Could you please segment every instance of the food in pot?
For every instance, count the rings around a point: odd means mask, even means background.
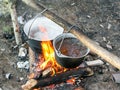
[[[86,52],[86,47],[82,45],[78,39],[74,38],[65,38],[61,46],[59,52],[60,50],[61,54],[68,56],[74,57],[78,57],[83,56]],[[58,51],[61,41],[63,40],[61,40],[57,43],[56,44],[56,48]]]

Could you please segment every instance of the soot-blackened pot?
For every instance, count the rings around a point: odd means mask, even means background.
[[[32,49],[34,51],[38,53],[41,53],[42,52],[41,43],[43,41],[50,41],[51,39],[51,42],[54,38],[63,33],[64,29],[64,28],[60,26],[48,18],[44,16],[39,16],[41,17],[34,18],[28,21],[24,26],[24,31],[26,35],[28,38],[28,43]]]
[[[33,40],[34,39],[29,39],[28,42],[29,45],[32,50],[36,53],[40,53],[41,55],[42,52],[41,41]]]
[[[78,66],[83,62],[84,58],[89,52],[90,50],[86,47],[80,42],[78,43],[81,43],[81,47],[84,47],[85,48],[84,51],[83,55],[79,56],[81,57],[76,57],[68,56],[64,55],[58,51],[58,48],[56,48],[56,44],[62,40],[64,37],[64,39],[67,38],[73,38],[77,39],[73,34],[69,33],[66,33],[62,34],[56,37],[53,41],[53,45],[55,52],[55,57],[57,62],[62,66],[66,68],[74,68]]]

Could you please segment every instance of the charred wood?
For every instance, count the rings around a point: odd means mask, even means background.
[[[32,79],[28,80],[26,84],[24,85],[22,85],[22,89],[25,90],[29,90],[33,89],[47,86],[52,84],[56,84],[64,82],[67,82],[65,81],[74,77],[79,77],[88,75],[90,72],[91,71],[86,68],[75,68],[77,69],[72,69],[72,70],[61,73],[53,76],[45,77],[46,78],[42,77],[42,78],[38,80]]]
[[[57,84],[63,82],[64,82],[69,79],[73,77],[80,77],[84,75],[87,75],[89,72],[85,69],[84,69],[78,68],[80,69],[75,69],[62,73],[52,76],[45,78],[43,78],[39,80],[38,81],[36,85],[33,87],[35,88],[47,86],[53,84]]]

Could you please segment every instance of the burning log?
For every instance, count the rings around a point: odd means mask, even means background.
[[[53,84],[57,84],[63,82],[64,82],[69,79],[73,77],[80,77],[85,75],[89,75],[87,74],[91,73],[89,69],[85,68],[76,68],[78,69],[73,69],[69,71],[67,71],[63,73],[58,74],[53,76],[48,77],[39,79],[39,80],[32,79],[28,80],[26,84],[24,85],[22,85],[22,89],[25,90],[30,90],[36,88],[47,86]]]
[[[82,30],[78,27],[74,26],[70,31],[70,33],[74,34],[83,44],[89,48],[92,52],[97,54],[98,55],[106,61],[112,65],[120,70],[120,58],[113,54],[108,51],[95,43],[94,41],[90,39],[85,35],[83,34]],[[46,11],[42,14],[45,16],[49,18],[61,26],[66,30],[72,26],[71,24],[66,21],[55,14],[49,10],[47,9],[46,8],[46,7],[41,4],[38,4],[36,3],[32,0],[31,0],[37,8],[37,9],[35,8],[37,11],[39,6],[39,10],[44,9],[46,9]],[[27,1],[29,0],[25,0],[23,1]],[[30,3],[29,5],[31,5],[33,7]]]
[[[28,80],[25,85],[22,85],[22,88],[25,90],[29,90],[34,87],[34,88],[39,87],[47,86],[48,85],[52,84],[56,84],[60,82],[63,82],[71,78],[72,77],[78,77],[79,75],[79,77],[83,75],[83,76],[87,74],[89,75],[87,76],[93,75],[93,71],[92,70],[88,68],[86,72],[85,69],[82,69],[88,66],[93,66],[100,65],[104,64],[102,60],[94,60],[92,61],[87,61],[79,66],[78,69],[74,69],[70,71],[65,72],[52,77],[53,76],[49,77],[46,77],[52,72],[52,68],[49,68],[45,69],[42,73],[41,71],[42,75],[42,79],[38,80],[32,79]]]

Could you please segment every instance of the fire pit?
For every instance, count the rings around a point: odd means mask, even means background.
[[[89,53],[89,49],[82,44],[73,34],[67,33],[62,34],[64,29],[53,22],[49,21],[50,20],[45,17],[40,17],[39,19],[37,18],[36,20],[34,19],[31,20],[25,25],[24,30],[29,39],[29,44],[33,51],[38,54],[37,61],[38,61],[36,64],[36,60],[31,64],[35,65],[33,67],[34,70],[30,73],[28,82],[24,85],[21,87],[25,90],[31,90],[31,88],[37,89],[43,87],[53,84],[58,84],[62,82],[70,82],[75,83],[76,80],[79,80],[79,77],[86,76],[90,74],[91,72],[87,67],[85,63],[82,68],[79,66],[83,61],[85,56]],[[63,40],[63,42],[60,49],[59,50],[60,42]],[[55,32],[53,31],[57,32],[55,34],[50,32]],[[49,26],[52,27],[53,28],[48,28]],[[52,23],[53,23],[52,26],[50,26],[51,24]],[[63,38],[63,36],[64,37],[64,41]],[[42,20],[43,18],[43,22]],[[47,23],[47,27],[46,25]],[[46,22],[47,21],[49,22]],[[55,27],[57,28],[54,28]],[[80,67],[77,67],[78,66]]]

